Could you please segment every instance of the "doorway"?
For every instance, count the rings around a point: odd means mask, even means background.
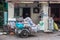
[[[30,17],[31,17],[31,15],[30,8],[23,8],[23,18]]]
[[[60,4],[50,4],[51,10],[51,15],[56,23],[59,25],[60,25]]]

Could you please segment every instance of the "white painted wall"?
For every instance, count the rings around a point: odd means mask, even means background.
[[[14,16],[14,4],[10,3],[8,3],[8,18],[13,18]]]

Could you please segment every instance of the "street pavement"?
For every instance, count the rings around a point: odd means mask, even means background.
[[[21,38],[14,35],[0,35],[0,40],[60,40],[60,32],[48,33],[39,32],[38,34],[37,32],[37,34],[33,36],[29,36],[28,38]]]

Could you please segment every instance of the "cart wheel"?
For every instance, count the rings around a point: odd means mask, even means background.
[[[29,34],[28,32],[29,31],[23,30],[20,35],[20,37],[25,38],[27,38]]]

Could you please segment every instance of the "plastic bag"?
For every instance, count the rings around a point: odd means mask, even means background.
[[[30,17],[28,17],[24,19],[24,24],[25,22],[26,26],[31,26],[29,27],[35,26],[35,25]]]
[[[36,25],[37,29],[37,31],[44,30],[44,21],[40,21],[39,24]]]
[[[20,22],[16,22],[16,27],[19,29],[23,29],[24,28],[24,24]]]
[[[57,30],[58,30],[58,26],[54,21],[54,29]]]

